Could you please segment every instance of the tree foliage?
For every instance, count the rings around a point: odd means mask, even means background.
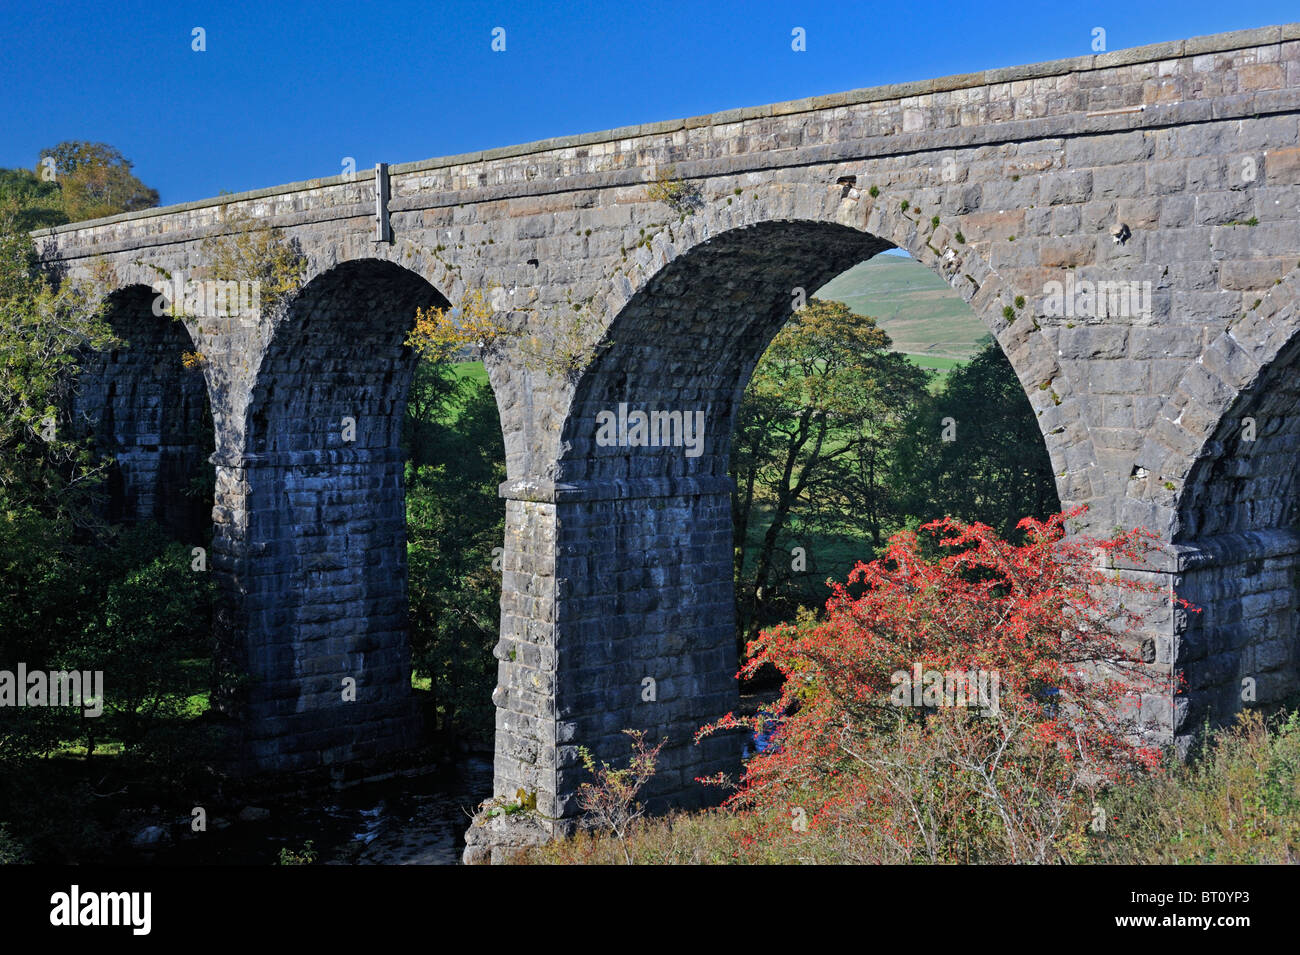
[[[23,169],[0,169],[0,209],[5,209],[12,218],[12,228],[16,231],[25,232],[65,224],[70,220],[63,206],[63,195],[57,182],[44,180],[31,170]]]
[[[87,717],[83,708],[40,706],[5,709],[0,720],[0,777],[9,781],[0,791],[0,819],[17,817],[14,806],[25,806],[23,826],[9,825],[10,839],[24,838],[29,847],[49,837],[63,849],[41,849],[36,856],[62,852],[82,831],[68,816],[47,818],[41,814],[79,812],[83,802],[48,800],[22,782],[44,776],[32,763],[83,742],[89,758],[97,740],[109,736],[130,750],[177,712],[179,656],[202,655],[210,628],[211,586],[206,575],[190,571],[189,550],[168,542],[156,527],[123,528],[105,522],[99,500],[107,462],[96,458],[83,431],[71,419],[73,399],[84,360],[93,349],[131,346],[114,338],[101,313],[103,282],[63,282],[43,270],[20,215],[0,215],[0,669],[103,671],[105,714]]]
[[[990,341],[969,363],[948,373],[941,391],[915,406],[898,446],[891,482],[904,512],[920,521],[948,515],[970,522],[986,522],[1004,536],[1011,534],[1024,514],[1043,519],[1060,508],[1055,482],[1036,416],[1009,361],[996,342]]]
[[[102,315],[103,289],[92,283],[55,282],[41,269],[30,237],[17,230],[15,217],[0,213],[0,494],[9,507],[33,506],[45,514],[84,523],[88,520],[87,500],[102,466],[93,459],[71,420],[71,400],[80,363],[85,350],[109,347],[116,342]]]
[[[505,479],[504,448],[493,395],[489,386],[456,376],[451,365],[423,361],[417,368],[408,404],[404,435],[406,447],[408,590],[415,675],[428,679],[441,726],[487,739],[495,725],[491,697],[496,678],[496,661],[491,652],[497,641],[499,617],[500,554],[504,533],[504,511],[497,489]]]
[[[896,519],[897,511],[888,480],[893,447],[910,410],[924,398],[929,376],[890,349],[890,340],[872,318],[856,314],[843,304],[812,299],[774,338],[754,371],[738,412],[733,439],[732,469],[739,488],[733,503],[738,614],[742,634],[751,637],[776,614],[791,613],[792,569],[788,554],[792,531],[849,532],[879,541]]]
[[[41,152],[41,159],[53,159],[53,169],[62,197],[62,205],[68,221],[77,222],[158,206],[159,193],[143,183],[132,173],[133,163],[125,158],[118,149],[103,143],[80,141],[65,141]],[[38,166],[38,176],[42,167]]]

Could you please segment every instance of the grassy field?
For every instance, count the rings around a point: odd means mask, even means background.
[[[904,352],[903,354],[915,365],[919,367],[937,371],[941,373],[945,373],[965,363],[962,359],[948,358],[931,355]]]
[[[458,381],[468,379],[477,384],[487,384],[488,378],[485,367],[481,361],[466,361],[452,364],[450,368]]]
[[[989,332],[970,308],[945,281],[929,269],[909,257],[882,254],[852,268],[825,285],[815,293],[817,298],[842,302],[858,313],[873,316],[891,337],[895,349],[905,353],[921,366],[946,370],[972,357],[979,348],[978,341]]]

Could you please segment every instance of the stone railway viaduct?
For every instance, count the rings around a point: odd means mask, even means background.
[[[86,408],[118,454],[126,508],[166,517],[179,477],[204,455],[201,417],[209,404],[216,438],[213,567],[225,590],[220,630],[254,678],[245,718],[245,756],[255,768],[298,769],[365,758],[407,744],[414,737],[405,613],[405,516],[399,434],[414,357],[404,343],[418,306],[456,302],[472,290],[496,289],[503,319],[523,331],[486,356],[507,452],[495,772],[496,794],[535,791],[544,814],[573,816],[579,743],[610,759],[625,752],[625,726],[668,736],[658,794],[683,804],[699,795],[693,778],[735,766],[734,742],[690,743],[693,729],[736,703],[728,453],[733,412],[754,364],[791,312],[793,289],[813,290],[850,266],[896,246],[945,277],[999,340],[1037,413],[1064,507],[1087,504],[1087,530],[1144,525],[1163,543],[1137,573],[1204,609],[1193,616],[1154,605],[1146,615],[1142,649],[1170,689],[1142,700],[1141,717],[1155,736],[1173,742],[1241,707],[1242,680],[1252,678],[1261,704],[1298,688],[1300,378],[1300,23],[573,136],[153,209],[37,233],[46,257],[75,278],[112,266],[112,321],[132,347],[100,357],[85,373]],[[234,213],[277,228],[307,257],[306,281],[260,319],[154,319],[151,287],[161,273],[205,276],[204,239],[229,233]],[[618,407],[706,412],[705,454],[596,444],[596,413]],[[1151,283],[1149,311],[1051,316],[1047,289],[1065,279]],[[555,345],[574,332],[601,346],[587,368],[567,370],[522,346],[529,336]],[[669,167],[701,200],[684,218],[647,196],[647,184]],[[202,373],[178,370],[181,349],[206,355]],[[358,680],[357,702],[340,703],[342,678]],[[642,702],[643,678],[657,680],[657,701]],[[342,441],[343,417],[356,419],[356,441]]]

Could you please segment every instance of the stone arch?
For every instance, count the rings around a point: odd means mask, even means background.
[[[242,448],[237,456],[225,456],[218,470],[219,566],[231,591],[234,616],[222,627],[235,663],[254,677],[246,699],[247,754],[258,768],[297,769],[371,757],[413,743],[416,724],[410,689],[410,650],[406,624],[405,512],[401,431],[415,355],[404,343],[419,307],[448,305],[447,299],[421,275],[381,258],[348,260],[315,273],[277,313],[243,417]],[[348,700],[348,680],[354,681],[355,700]]]
[[[935,228],[927,218],[904,210],[903,197],[886,191],[873,198],[850,184],[837,182],[828,186],[781,182],[755,186],[768,202],[709,203],[698,213],[656,235],[643,251],[632,257],[630,267],[614,275],[596,299],[612,325],[619,313],[676,259],[730,231],[766,227],[781,223],[834,224],[854,231],[875,243],[866,258],[888,248],[899,248],[946,280],[995,336],[1012,365],[1038,418],[1057,484],[1058,495],[1064,509],[1105,497],[1105,489],[1084,406],[1086,396],[1077,390],[1057,360],[1055,348],[1039,328],[1031,312],[1014,307],[1017,295],[1036,302],[1031,290],[1016,290],[971,247],[957,240],[964,216],[948,216]],[[818,286],[808,277],[809,294]],[[781,325],[777,318],[769,339]],[[1007,308],[1016,316],[1012,321],[1006,317]]]
[[[756,361],[790,315],[795,286],[810,295],[832,277],[888,248],[901,247],[950,281],[999,339],[1038,414],[1058,477],[1060,496],[1071,502],[1091,495],[1092,442],[1078,402],[1031,316],[1004,319],[1003,308],[1016,312],[1013,291],[956,237],[905,216],[897,198],[882,194],[873,204],[849,188],[773,185],[764,211],[715,205],[657,234],[596,300],[607,319],[601,351],[575,384],[549,480],[508,484],[507,549],[498,694],[497,795],[535,789],[544,812],[562,818],[576,811],[573,795],[582,775],[571,743],[582,743],[607,760],[623,757],[622,728],[648,728],[652,737],[668,736],[652,800],[686,806],[705,796],[695,779],[736,769],[736,741],[715,737],[693,746],[692,735],[702,722],[733,709],[736,703],[731,503],[727,464],[733,415]],[[623,400],[638,409],[703,413],[703,451],[691,457],[680,447],[628,449],[596,444],[596,414],[616,410]],[[1057,400],[1035,386],[1054,381]]]
[[[567,416],[556,478],[562,484],[620,481],[632,488],[639,481],[711,482],[726,479],[726,455],[712,453],[729,445],[731,414],[758,358],[791,313],[793,288],[803,288],[807,297],[832,277],[892,246],[846,225],[797,221],[760,222],[709,237],[653,274],[619,312],[605,333],[609,344],[580,378]],[[689,458],[678,448],[647,449],[629,456],[625,449],[595,445],[596,412],[615,406],[630,395],[657,407],[701,407],[704,412],[706,453]]]
[[[340,238],[326,237],[319,247],[302,247],[308,263],[302,289],[342,266],[360,262],[389,264],[420,277],[438,291],[438,305],[459,304],[468,292],[486,285],[482,269],[458,264],[438,250],[400,235],[390,243],[375,243],[369,231],[361,233],[351,233]],[[512,378],[519,370],[510,366],[508,359],[493,349],[477,357],[483,362],[499,410],[505,406]],[[265,356],[265,350],[259,350],[259,361]],[[505,415],[501,420],[505,429]]]
[[[283,306],[266,345],[246,413],[245,453],[265,455],[306,453],[379,451],[397,446],[406,387],[416,357],[405,344],[418,308],[449,303],[445,296],[419,274],[381,259],[350,259],[317,273]],[[344,417],[352,417],[357,421],[356,441],[343,442],[337,423]]]
[[[1284,530],[1300,523],[1300,485],[1296,480],[1296,453],[1300,446],[1300,335],[1296,335],[1237,393],[1194,459],[1182,486],[1173,543],[1182,543],[1234,533],[1257,533]]]
[[[1286,381],[1300,346],[1300,265],[1269,290],[1252,309],[1218,335],[1188,367],[1163,406],[1136,461],[1138,470],[1127,488],[1126,517],[1178,543],[1232,532],[1277,529],[1294,521],[1282,501],[1292,487],[1291,473],[1278,473],[1279,481],[1270,481],[1268,462],[1278,463],[1276,455],[1284,450],[1300,407],[1289,402]],[[1268,421],[1257,421],[1257,442],[1241,442],[1241,418],[1261,415]],[[1228,504],[1229,490],[1236,489],[1231,519],[1213,518],[1206,510]]]
[[[201,369],[184,365],[183,355],[196,349],[189,323],[166,314],[155,315],[155,289],[143,284],[129,284],[108,294],[104,319],[123,345],[86,356],[74,403],[74,426],[91,439],[96,453],[112,458],[107,481],[106,518],[114,522],[156,521],[178,540],[195,543],[205,538],[211,524],[211,496],[204,492],[201,479],[214,446],[208,389]]]
[[[1189,738],[1207,721],[1222,724],[1245,705],[1280,703],[1300,688],[1300,583],[1300,484],[1296,479],[1296,453],[1300,446],[1300,266],[1218,336],[1188,368],[1164,406],[1142,450],[1126,501],[1131,520],[1145,520],[1168,541],[1173,590],[1197,610],[1174,613],[1172,661],[1186,689],[1174,707],[1175,734]]]

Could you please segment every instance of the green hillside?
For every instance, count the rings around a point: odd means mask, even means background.
[[[829,282],[816,293],[817,298],[842,302],[858,313],[875,317],[891,338],[895,349],[913,356],[916,363],[925,367],[945,368],[969,359],[978,349],[978,342],[989,331],[956,292],[938,275],[909,257],[883,254],[856,266]]]
[[[459,380],[469,378],[476,384],[488,384],[488,376],[482,361],[463,361],[455,363],[451,366],[452,374]]]

